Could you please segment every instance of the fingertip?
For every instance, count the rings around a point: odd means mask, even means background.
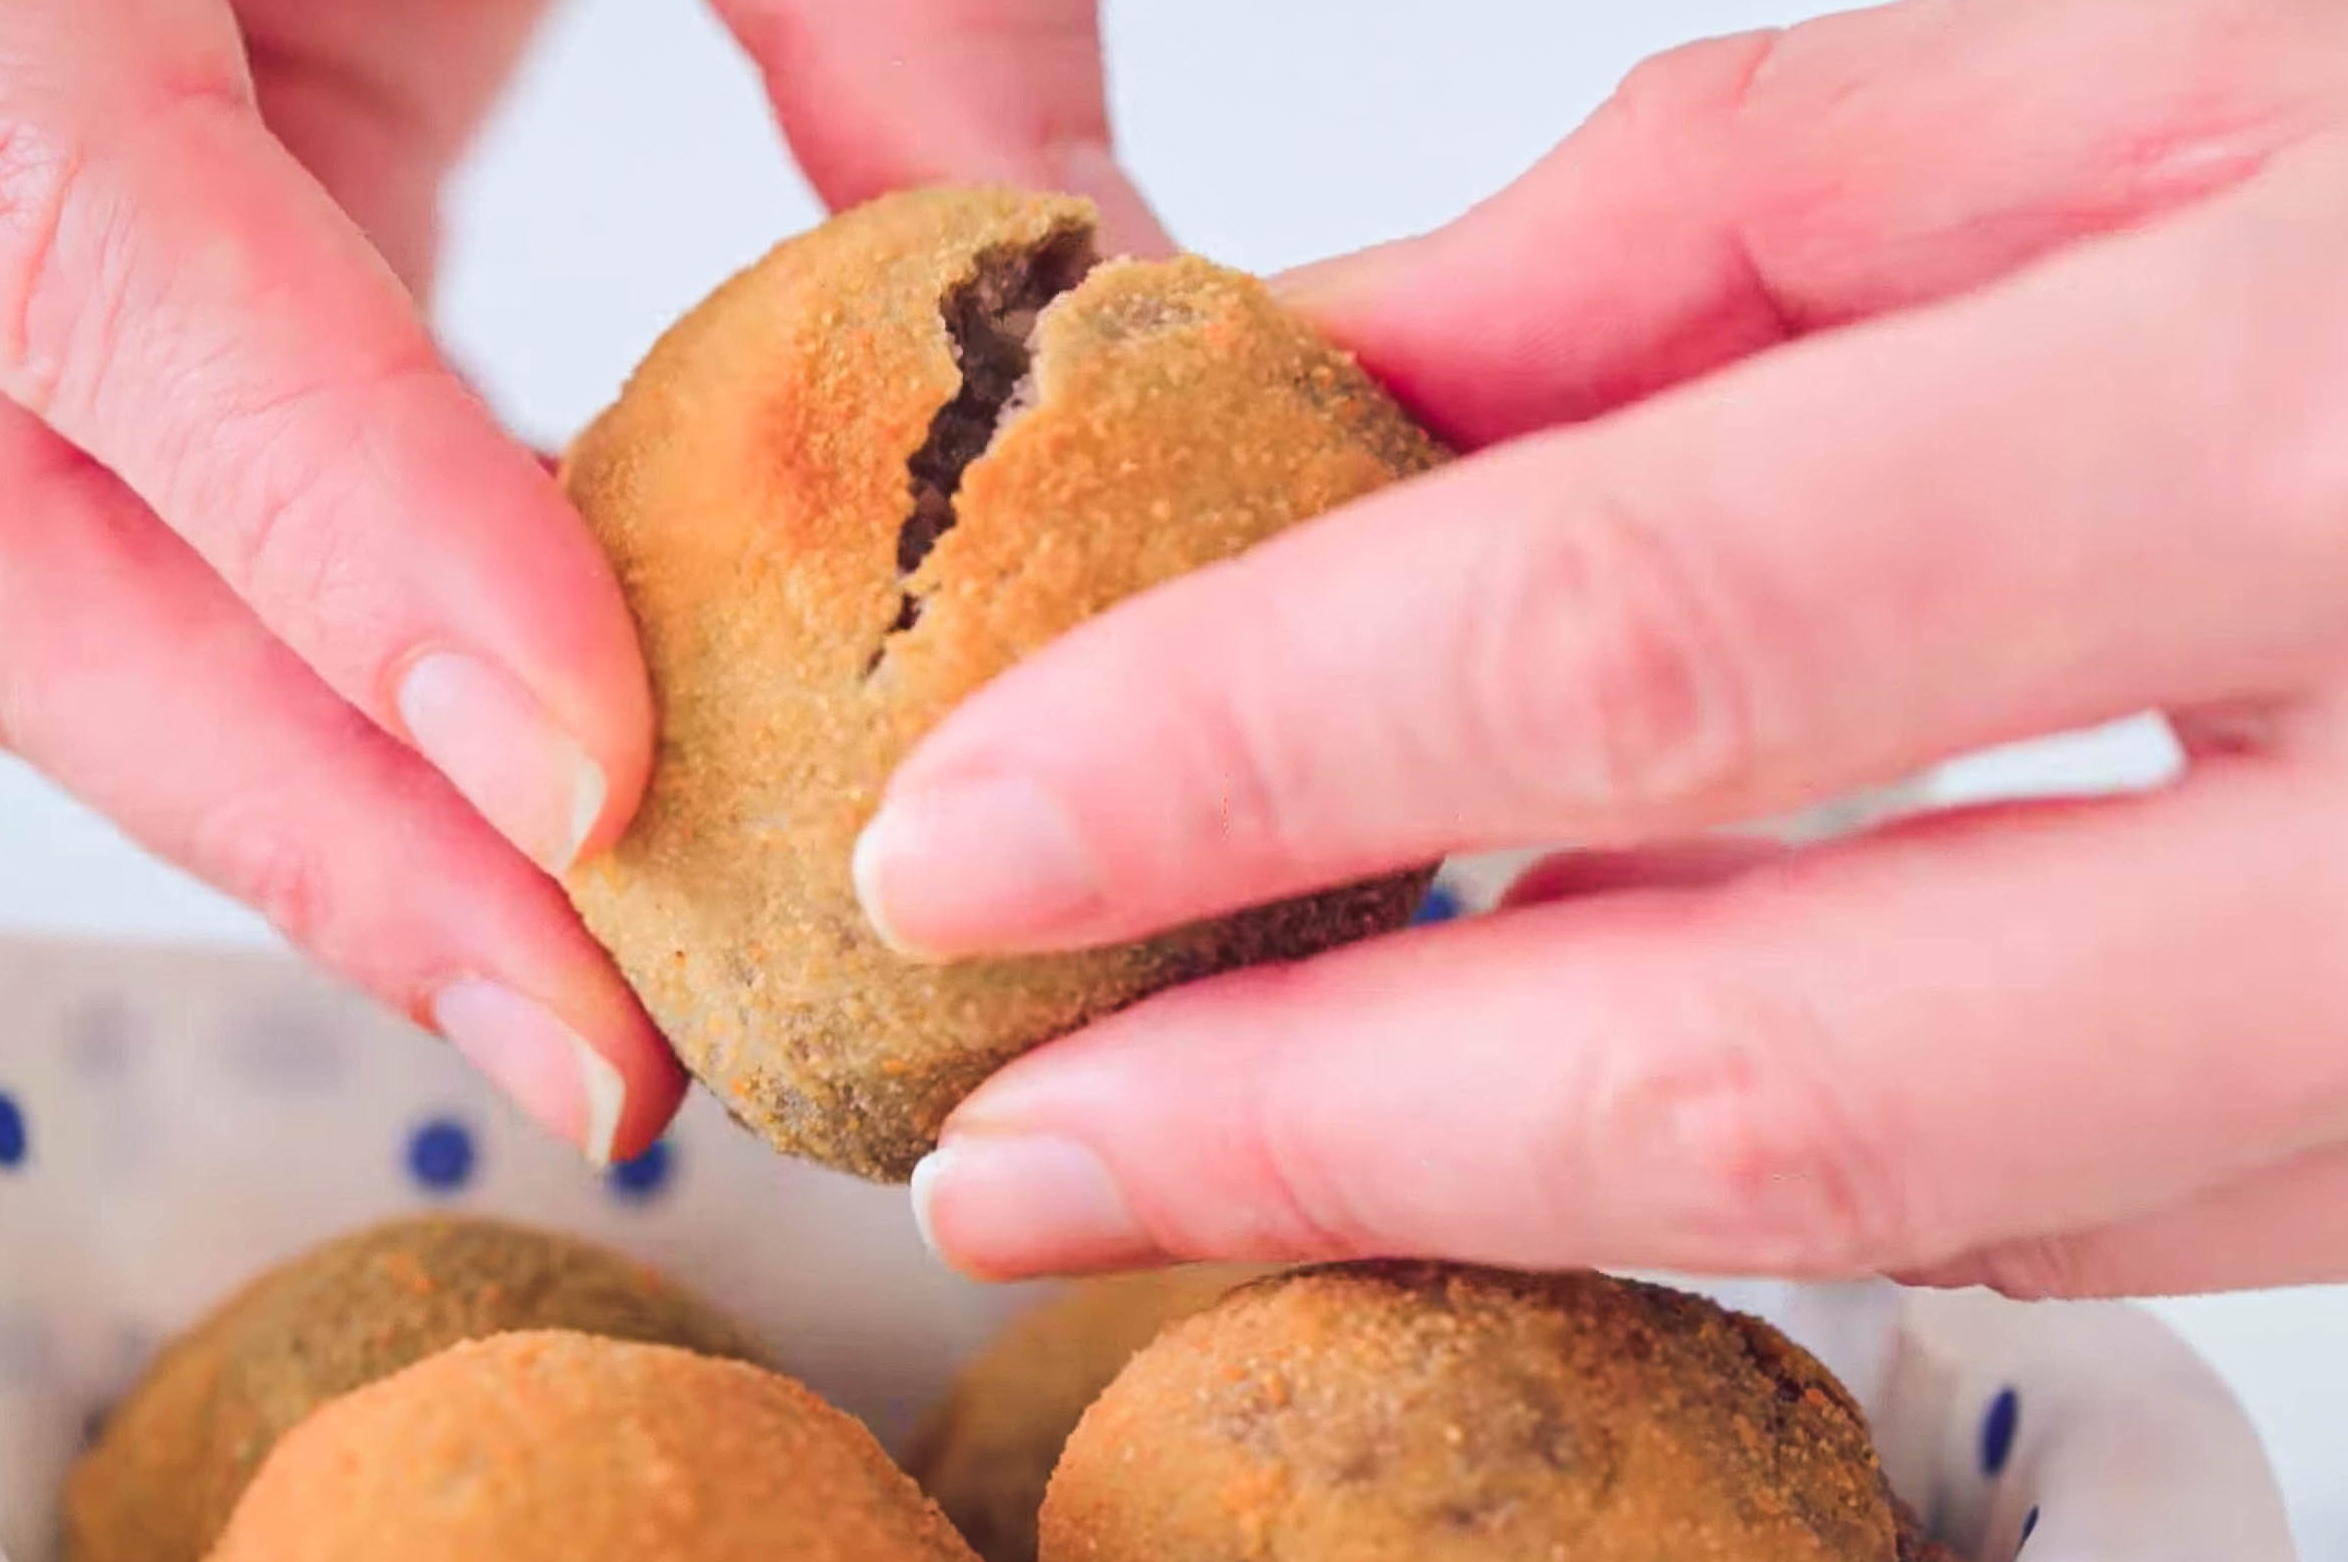
[[[1021,776],[968,778],[924,787],[897,787],[858,837],[851,859],[852,882],[868,923],[885,943],[902,955],[928,964],[988,952],[1027,952],[1082,944],[1108,902],[1105,875],[1068,811],[1041,787]]]
[[[915,1220],[930,1251],[950,1267],[970,1278],[993,1282],[1147,1267],[1168,1258],[1143,1228],[1107,1162],[1079,1139],[1059,1134],[958,1134],[949,1134],[915,1169],[910,1189]]]
[[[536,598],[519,602],[513,623],[528,636],[511,642],[536,675],[531,681],[550,720],[568,741],[553,791],[565,852],[537,861],[559,876],[582,857],[609,849],[626,833],[650,782],[657,743],[657,712],[637,621],[603,550],[558,485],[562,457],[533,451],[530,460],[549,474],[545,479],[583,552],[531,582]]]
[[[939,1240],[932,1208],[936,1195],[938,1183],[945,1170],[943,1158],[947,1148],[942,1144],[918,1161],[908,1181],[908,1198],[917,1233],[931,1256],[952,1268],[954,1264]]]
[[[575,1004],[582,1019],[581,1034],[590,1038],[593,1049],[608,1063],[621,1088],[615,1111],[606,1101],[606,1116],[596,1121],[602,1136],[589,1136],[586,1153],[595,1161],[594,1144],[601,1142],[606,1163],[619,1164],[638,1158],[670,1127],[690,1089],[692,1078],[633,992],[607,961],[599,962],[592,978],[580,982]]]
[[[639,1155],[665,1130],[681,1104],[687,1080],[672,1052],[618,978],[570,984],[558,994],[540,997],[511,980],[465,974],[442,983],[425,1001],[426,1021],[531,1121],[573,1147],[598,1170]]]
[[[637,1085],[626,1092],[624,1106],[617,1116],[604,1161],[598,1163],[589,1151],[590,1164],[619,1165],[638,1159],[668,1130],[682,1106],[688,1082],[680,1070],[655,1064],[645,1070]]]
[[[891,900],[892,869],[905,851],[898,843],[902,831],[900,814],[885,807],[857,836],[851,854],[851,882],[860,910],[870,928],[882,944],[901,957],[917,963],[939,964],[942,958],[917,947],[900,932]]]
[[[394,704],[411,743],[495,828],[543,870],[557,877],[568,871],[589,842],[610,833],[612,787],[606,765],[519,681],[483,658],[464,651],[435,649],[416,657],[397,678]]]
[[[431,998],[429,1008],[434,1027],[486,1078],[533,1122],[581,1151],[595,1165],[608,1163],[627,1089],[616,1065],[545,1004],[492,979],[469,976],[450,981]]]
[[[600,1169],[610,1166],[626,1101],[626,1086],[616,1065],[583,1038],[574,1038],[573,1051],[578,1063],[585,1105],[579,1146],[590,1164]]]

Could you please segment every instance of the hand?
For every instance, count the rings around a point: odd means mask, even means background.
[[[538,461],[510,440],[440,359],[417,306],[430,284],[440,183],[536,26],[543,0],[10,0],[0,8],[0,551],[0,741],[107,812],[142,843],[256,906],[308,953],[454,1042],[536,1116],[598,1160],[648,1144],[682,1098],[682,1072],[547,874],[624,827],[650,762],[651,709],[630,623],[601,555]],[[1062,167],[1115,195],[1083,6],[1007,8],[997,72],[963,88],[920,60],[914,8],[802,6],[821,28],[746,2],[730,7],[783,87],[798,86],[793,127],[825,195],[848,200],[909,174]],[[1052,84],[1052,114],[1014,121],[1023,60]],[[991,13],[966,4],[934,8],[973,45]],[[919,70],[895,79],[880,64],[894,49]],[[1127,223],[1148,220],[1128,190]]]
[[[933,1242],[962,1267],[996,1276],[1184,1258],[1421,1254],[1500,1262],[1984,1281],[2023,1294],[2189,1290],[2348,1277],[2348,273],[2348,12],[2329,0],[1918,0],[1663,57],[1523,182],[1447,230],[1290,278],[1288,292],[1447,432],[1482,454],[1105,615],[1006,676],[948,721],[897,776],[865,843],[869,910],[900,944],[939,955],[1090,944],[1441,854],[1561,839],[1584,849],[1536,872],[1501,913],[1174,992],[1017,1063],[964,1105],[915,1187]],[[2171,713],[2191,756],[2182,781],[2152,795],[1970,811],[1798,853],[1672,846],[1976,748],[2155,708]]]

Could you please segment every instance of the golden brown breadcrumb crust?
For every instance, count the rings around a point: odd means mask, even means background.
[[[1452,1266],[1371,1264],[1325,1268],[1254,1284],[1168,1332],[1140,1354],[1081,1421],[1051,1482],[1040,1520],[1043,1562],[1455,1562],[1894,1562],[1896,1522],[1861,1413],[1823,1367],[1766,1326],[1675,1291],[1587,1274],[1529,1277]]]
[[[666,335],[564,463],[565,484],[607,550],[638,624],[660,713],[650,795],[624,840],[569,875],[568,891],[681,1057],[734,1114],[782,1149],[872,1178],[903,1180],[960,1098],[1012,1057],[1164,987],[1238,965],[1295,959],[1405,923],[1426,884],[1424,872],[1347,887],[1108,950],[931,967],[895,956],[870,933],[851,890],[851,847],[895,765],[953,706],[1019,659],[1123,597],[1242,551],[1288,527],[1439,462],[1444,454],[1355,363],[1277,305],[1261,283],[1196,259],[1103,263],[1041,310],[1029,387],[1012,394],[1037,300],[1083,271],[1093,218],[1087,203],[990,189],[887,196],[790,241],[723,287]],[[1018,408],[995,434],[998,401]]]
[[[582,1241],[487,1220],[431,1217],[392,1222],[334,1240],[258,1278],[167,1347],[109,1417],[97,1442],[71,1472],[64,1497],[66,1562],[195,1562],[204,1556],[263,1459],[281,1436],[319,1404],[460,1342],[512,1329],[556,1327],[609,1336],[670,1343],[708,1354],[760,1361],[761,1347],[702,1302],[642,1267]]]
[[[1930,1537],[1921,1519],[1907,1503],[1895,1499],[1894,1506],[1898,1529],[1898,1562],[1964,1562],[1955,1551]]]
[[[461,1345],[322,1407],[280,1441],[240,1504],[211,1562],[781,1562],[971,1562],[967,1548],[860,1425],[791,1380],[747,1365],[668,1348],[558,1332],[529,1332]]]
[[[1134,1355],[1172,1323],[1212,1305],[1236,1286],[1268,1272],[1258,1266],[1202,1265],[1097,1278],[1079,1282],[1019,1317],[967,1365],[911,1442],[903,1462],[985,1562],[1035,1562],[1037,1514],[1062,1447],[1084,1413]]]

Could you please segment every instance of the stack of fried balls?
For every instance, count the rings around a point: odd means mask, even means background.
[[[1821,1365],[1765,1325],[1680,1292],[1588,1273],[1537,1276],[1428,1264],[1183,1269],[1083,1282],[1021,1320],[969,1367],[896,1464],[859,1424],[778,1372],[763,1346],[670,1281],[573,1239],[485,1220],[419,1219],[361,1231],[272,1270],[168,1347],[105,1422],[66,1491],[66,1562],[973,1562],[1905,1562],[1937,1555],[1887,1489],[1861,1411]],[[1084,202],[994,190],[938,190],[883,198],[780,246],[671,329],[564,462],[564,482],[614,564],[651,670],[661,729],[650,793],[629,832],[565,886],[683,1061],[741,1122],[784,1152],[872,1179],[903,1180],[959,1100],[1014,1057],[1171,985],[1252,963],[1296,959],[1404,925],[1429,882],[1419,871],[1249,910],[1149,940],[1070,955],[928,966],[892,954],[857,913],[850,852],[892,769],[955,704],[1033,650],[1116,602],[1442,462],[1446,452],[1352,361],[1250,279],[1199,260],[1100,259]]]

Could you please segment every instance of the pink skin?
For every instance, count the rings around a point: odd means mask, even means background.
[[[0,493],[0,740],[107,811],[136,838],[257,906],[319,960],[456,1042],[540,1120],[597,1159],[637,1152],[659,1132],[683,1094],[682,1072],[546,874],[624,828],[650,762],[651,704],[629,621],[599,553],[535,455],[514,443],[439,357],[416,304],[430,286],[439,183],[537,25],[542,0],[197,0],[9,0],[0,29]],[[1011,38],[987,81],[874,102],[893,60],[934,46],[921,10],[807,4],[730,7],[782,93],[806,89],[789,127],[828,199],[850,202],[912,177],[1083,167],[1143,243],[1156,231],[1109,159],[1088,7],[938,6],[961,38]]]
[[[2348,289],[2348,13],[2328,0],[1913,0],[1664,57],[1520,184],[1444,231],[1292,277],[1289,291],[1440,426],[1483,453],[1094,621],[971,700],[903,767],[859,855],[875,923],[928,956],[1088,945],[1447,851],[1562,839],[1594,850],[1545,869],[1501,914],[1172,993],[1014,1065],[965,1104],[915,1188],[931,1238],[959,1266],[994,1277],[1188,1257],[1431,1253],[1496,1261],[1983,1280],[2025,1294],[2198,1290],[2348,1275],[2348,860],[2336,822],[2348,784]],[[1995,809],[1791,854],[1662,846],[1993,742],[2155,707],[2175,715],[2194,757],[2182,783],[2147,798]]]

